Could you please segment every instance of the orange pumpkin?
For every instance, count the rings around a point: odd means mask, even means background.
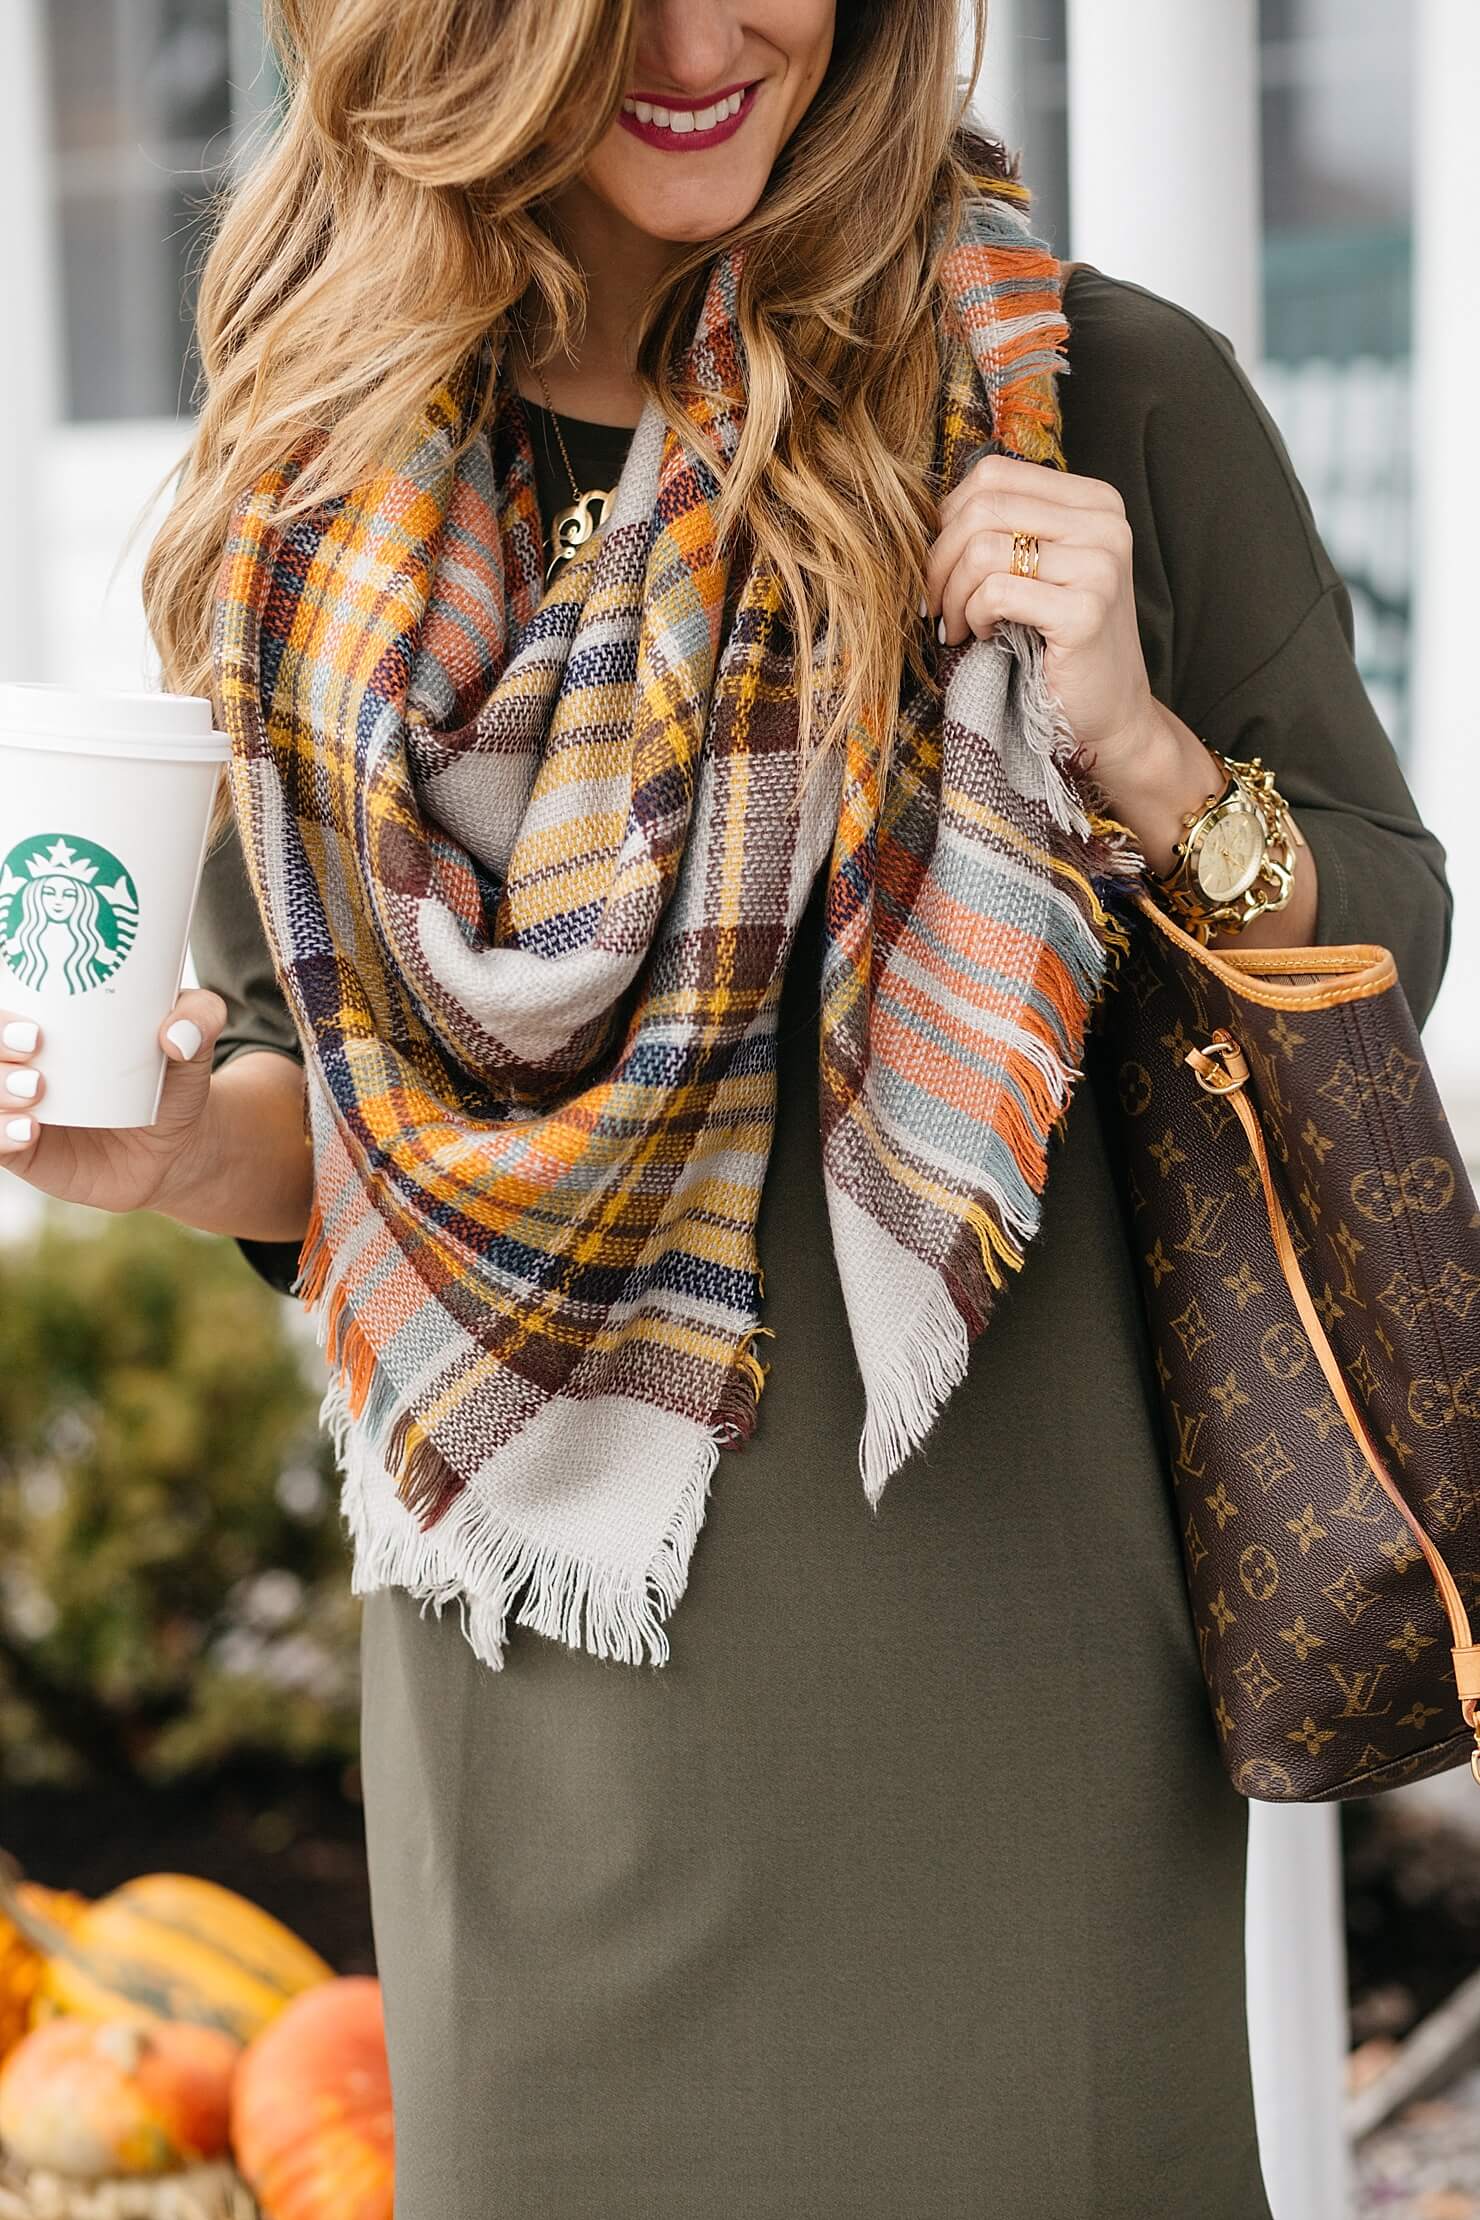
[[[84,2179],[165,2173],[195,2161],[219,2158],[228,2150],[231,2082],[241,2053],[239,2044],[217,2031],[182,2024],[82,2021],[59,2016],[29,2030],[0,2066],[0,2145],[24,2166]]]
[[[390,2220],[393,2202],[393,2144],[391,2094],[379,1981],[366,1975],[336,1978],[299,1995],[248,2045],[241,2058],[232,2090],[231,2133],[236,2162],[269,2220]]]

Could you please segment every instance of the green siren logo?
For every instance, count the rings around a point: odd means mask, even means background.
[[[10,968],[28,987],[82,993],[111,979],[127,957],[138,927],[137,894],[121,862],[106,848],[78,836],[44,833],[31,836],[12,847],[0,865],[0,950]]]

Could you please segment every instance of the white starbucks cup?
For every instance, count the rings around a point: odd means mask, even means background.
[[[42,1040],[35,1061],[45,1083],[34,1113],[42,1124],[126,1129],[155,1122],[166,1066],[157,1031],[179,993],[219,770],[230,754],[229,740],[213,730],[211,706],[206,698],[146,692],[90,692],[47,683],[0,683],[0,1008],[38,1020]]]

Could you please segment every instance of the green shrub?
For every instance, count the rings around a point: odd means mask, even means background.
[[[13,1781],[109,1773],[156,1781],[247,1751],[340,1761],[355,1753],[357,1606],[350,1596],[330,1447],[316,1424],[322,1368],[298,1313],[255,1276],[230,1241],[196,1234],[147,1212],[115,1218],[52,1207],[34,1237],[0,1247],[0,1771]]]

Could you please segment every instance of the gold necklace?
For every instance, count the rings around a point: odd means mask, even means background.
[[[547,384],[538,364],[532,364],[541,387],[571,484],[573,502],[556,512],[551,522],[550,539],[555,551],[546,569],[545,586],[549,586],[556,573],[601,526],[611,497],[611,489],[580,490]]]

